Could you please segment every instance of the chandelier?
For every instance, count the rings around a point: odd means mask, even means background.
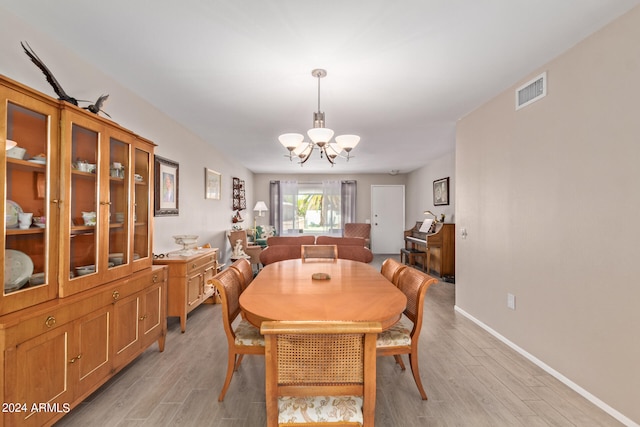
[[[328,74],[325,69],[314,69],[310,74],[318,79],[318,111],[313,114],[313,127],[306,132],[311,141],[304,141],[304,135],[297,133],[286,133],[279,136],[279,141],[289,152],[288,156],[291,161],[295,158],[299,159],[299,162],[302,166],[310,157],[315,148],[318,150],[321,158],[325,157],[333,167],[338,156],[349,160],[351,151],[360,142],[360,137],[356,135],[340,135],[335,137],[335,142],[330,142],[335,132],[325,126],[325,118],[324,113],[320,111],[320,80]]]

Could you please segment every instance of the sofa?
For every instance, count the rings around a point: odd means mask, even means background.
[[[284,260],[301,258],[301,245],[308,245],[318,244],[329,245],[337,245],[338,251],[338,258],[352,260],[367,263],[373,261],[373,255],[369,249],[365,247],[365,242],[363,238],[353,238],[322,236],[315,237],[315,236],[306,235],[304,236],[276,236],[267,238],[267,247],[260,253],[260,262],[265,265]]]

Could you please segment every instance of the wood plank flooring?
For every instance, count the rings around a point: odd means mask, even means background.
[[[454,311],[454,284],[439,281],[427,291],[419,358],[421,375],[429,400],[421,401],[406,360],[407,370],[402,373],[392,357],[378,358],[376,427],[442,426],[620,426],[619,422],[515,352],[470,321]],[[245,356],[239,371],[235,373],[224,402],[216,402],[225,376],[227,352],[219,305],[203,305],[189,315],[186,333],[181,334],[178,319],[170,318],[165,352],[159,353],[155,344],[59,422],[56,426],[188,426],[255,427],[265,425],[264,381],[264,358],[257,356]],[[385,256],[376,256],[372,265],[378,268]]]

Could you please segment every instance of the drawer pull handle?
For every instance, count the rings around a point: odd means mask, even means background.
[[[197,267],[195,263],[193,265],[192,263],[192,268],[195,269]]]
[[[157,275],[153,275],[152,280],[153,283],[157,283],[158,281],[158,277]]]
[[[70,362],[72,364],[76,362],[76,361],[81,359],[82,358],[82,354],[79,354],[79,355],[71,359]]]
[[[138,319],[141,321],[145,320],[146,318],[147,320],[148,315],[146,314],[142,316]]]
[[[114,301],[119,299],[120,295],[120,293],[116,290],[117,291],[113,291],[112,296],[112,297]]]
[[[49,316],[45,321],[45,325],[49,328],[53,327],[55,325],[56,321],[55,317],[51,316]]]

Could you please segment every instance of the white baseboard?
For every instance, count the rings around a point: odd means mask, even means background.
[[[501,341],[527,359],[560,381],[604,411],[628,427],[640,427],[640,424],[638,424],[587,391],[566,377],[535,357],[506,338],[491,328],[456,305],[454,307],[455,311],[459,313],[473,322]]]

